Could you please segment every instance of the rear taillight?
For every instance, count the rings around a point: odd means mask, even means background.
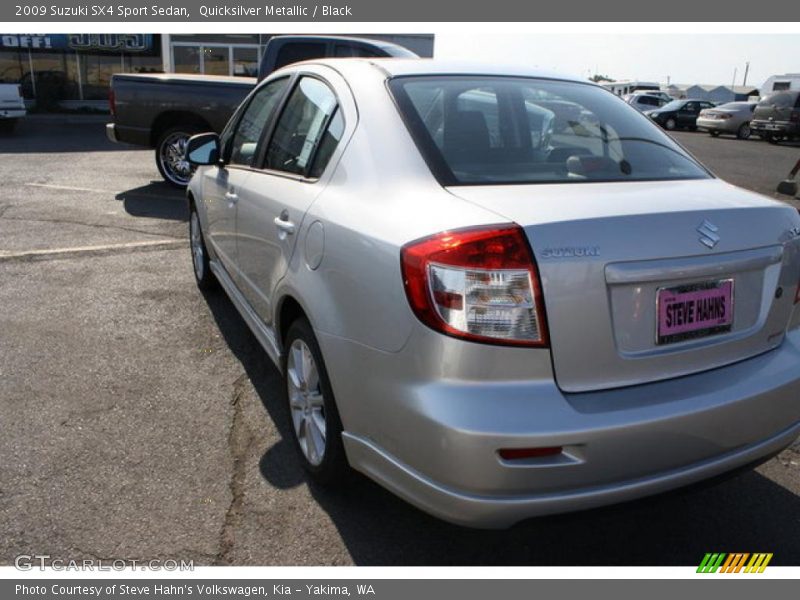
[[[494,225],[445,232],[407,244],[401,250],[401,263],[405,288],[411,307],[419,319],[432,328],[445,334],[478,342],[506,345],[546,347],[548,342],[541,288],[537,270],[523,230],[517,225]]]
[[[112,116],[113,117],[117,116],[116,115],[115,93],[113,88],[109,87],[108,95],[109,109]]]

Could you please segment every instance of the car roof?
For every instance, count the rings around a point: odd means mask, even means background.
[[[522,65],[506,65],[494,63],[417,58],[329,58],[309,61],[307,63],[326,65],[345,74],[349,72],[354,73],[366,64],[385,73],[389,77],[439,75],[470,75],[493,76],[510,76],[553,79],[578,82],[597,85],[583,78],[553,71],[529,67]]]

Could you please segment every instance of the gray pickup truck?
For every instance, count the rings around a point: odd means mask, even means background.
[[[192,169],[185,156],[186,141],[195,133],[210,131],[220,133],[234,111],[259,80],[275,70],[292,63],[316,58],[331,57],[418,57],[415,53],[399,45],[372,39],[333,36],[275,36],[267,43],[260,65],[258,78],[179,74],[113,74],[109,94],[109,102],[113,121],[106,126],[107,135],[111,141],[155,148],[156,164],[163,178],[172,185],[185,187],[191,177]]]

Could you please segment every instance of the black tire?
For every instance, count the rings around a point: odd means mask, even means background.
[[[771,144],[778,144],[778,143],[781,139],[779,136],[769,135],[766,137],[766,141]]]
[[[183,189],[187,186],[194,170],[181,155],[181,148],[185,149],[185,144],[191,136],[200,132],[201,128],[196,125],[188,123],[170,127],[161,133],[155,146],[155,159],[156,165],[163,179],[172,186]],[[175,156],[174,161],[170,158]]]
[[[13,119],[0,119],[0,133],[11,134],[15,129],[19,120],[15,118]]]
[[[709,132],[710,136],[715,137],[719,137],[720,133],[721,132],[717,131],[712,130],[710,131]]]
[[[293,445],[304,469],[315,482],[327,486],[340,485],[347,482],[351,473],[346,457],[342,439],[343,429],[333,393],[319,346],[310,323],[304,318],[299,318],[291,324],[287,332],[282,361],[282,369],[289,413]],[[318,378],[316,391],[322,395],[322,411],[321,415],[324,419],[325,429],[324,451],[320,462],[316,465],[308,458],[299,438],[298,429],[303,427],[296,424],[295,416],[300,410],[293,407],[292,390],[293,386],[290,371],[290,355],[295,348],[295,342],[302,343],[310,352],[316,366]],[[308,424],[304,430],[308,433]]]
[[[746,140],[750,138],[752,133],[750,128],[749,123],[743,123],[739,128],[736,135],[738,139]]]
[[[664,124],[664,128],[669,131],[673,131],[677,128],[677,124],[674,118],[669,118],[665,120]]]
[[[210,290],[214,288],[218,285],[216,278],[210,268],[210,263],[209,256],[196,207],[192,201],[190,208],[189,231],[190,247],[193,270],[196,283],[199,289],[204,290]]]

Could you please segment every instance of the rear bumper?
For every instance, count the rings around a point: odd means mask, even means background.
[[[150,136],[150,130],[141,128],[121,126],[113,122],[106,124],[106,136],[111,142],[137,145],[151,147]]]
[[[471,495],[443,486],[408,467],[368,440],[345,434],[344,441],[349,461],[358,469],[415,506],[442,519],[456,524],[480,528],[504,528],[530,517],[582,510],[623,502],[661,493],[723,475],[728,472],[755,464],[780,452],[800,436],[800,422],[767,439],[736,451],[670,471],[658,473],[648,477],[617,482],[611,485],[569,490],[559,493],[499,497]]]
[[[428,358],[412,338],[399,354],[378,353],[339,338],[320,336],[345,427],[345,446],[350,464],[417,507],[450,522],[477,527],[505,527],[529,517],[578,510],[635,499],[712,478],[776,454],[800,435],[800,330],[789,334],[780,348],[737,364],[695,375],[640,386],[580,394],[564,394],[549,380],[523,381],[489,377],[457,381],[440,376],[427,382],[410,379],[405,359],[414,354],[419,362]],[[499,459],[498,448],[563,446],[562,455],[510,462]],[[355,363],[361,372],[380,373],[379,383],[352,376]],[[341,370],[348,372],[355,385],[347,386]],[[461,358],[470,363],[468,351]],[[443,345],[463,342],[444,340]]]
[[[773,121],[753,120],[750,125],[753,132],[759,134],[799,135],[800,135],[800,123],[796,123],[787,121]]]
[[[0,109],[0,119],[17,119],[22,118],[26,116],[26,111],[23,107],[18,109]]]
[[[106,135],[109,140],[114,143],[118,143],[116,131],[116,127],[114,123],[106,123]]]

